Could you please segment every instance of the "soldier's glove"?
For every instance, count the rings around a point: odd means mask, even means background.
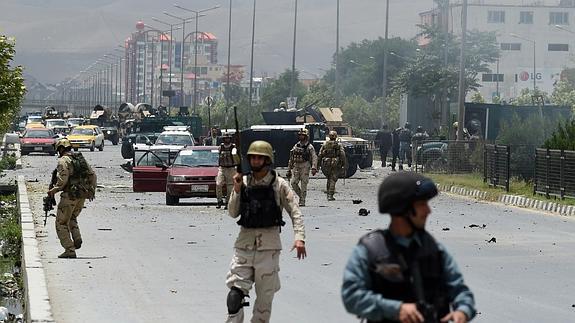
[[[291,179],[292,175],[291,169],[288,169],[286,173],[286,177],[287,179]]]

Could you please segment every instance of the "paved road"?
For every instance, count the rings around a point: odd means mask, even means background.
[[[224,281],[232,253],[232,245],[239,227],[223,211],[215,209],[213,201],[197,200],[182,206],[165,206],[163,193],[131,193],[131,175],[117,166],[122,163],[119,147],[108,145],[103,152],[84,152],[96,170],[101,188],[94,202],[88,203],[79,220],[84,242],[76,260],[61,260],[56,257],[61,251],[54,229],[54,218],[50,218],[46,228],[37,227],[55,319],[60,323],[91,322],[222,322],[226,314],[225,299],[227,292]],[[573,219],[443,195],[433,201],[434,211],[429,220],[429,229],[454,255],[475,295],[480,313],[476,322],[575,322],[575,223]],[[385,172],[382,168],[357,174],[338,186],[337,201],[328,204],[321,190],[326,180],[314,179],[310,183],[309,207],[304,208],[309,259],[299,261],[287,250],[293,239],[292,229],[287,225],[282,234],[285,249],[281,261],[282,288],[274,301],[273,322],[353,322],[357,319],[343,310],[339,295],[342,271],[350,251],[360,236],[369,230],[387,225],[388,218],[376,212],[375,192]],[[20,171],[30,180],[28,184],[32,206],[41,224],[41,198],[46,189],[49,174],[57,159],[45,156],[24,156],[25,169]],[[366,218],[356,215],[360,206],[372,211]],[[365,201],[359,206],[351,204],[351,198]],[[470,228],[470,224],[487,225],[484,229]],[[486,243],[495,236],[497,243]]]

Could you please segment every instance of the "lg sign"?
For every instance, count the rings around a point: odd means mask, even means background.
[[[525,72],[527,71],[521,71],[519,75],[519,79],[522,81],[528,81],[529,79],[533,80],[533,73]],[[541,80],[542,78],[542,73],[536,73],[535,75],[535,79],[537,80]]]

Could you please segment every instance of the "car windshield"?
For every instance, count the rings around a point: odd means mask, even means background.
[[[28,123],[35,123],[42,122],[42,118],[40,117],[36,117],[30,116],[32,117],[28,117]]]
[[[53,136],[52,132],[51,131],[33,130],[28,130],[30,131],[26,131],[24,135],[25,138],[52,138]]]
[[[92,129],[88,129],[84,128],[82,129],[76,128],[72,130],[71,135],[92,135],[94,134]]]
[[[64,127],[68,127],[68,126],[65,120],[47,120],[46,123],[46,127],[54,127],[59,126]]]
[[[191,136],[187,135],[169,134],[163,134],[157,137],[155,144],[158,145],[186,145],[190,146],[193,145],[193,140],[192,142]]]
[[[177,156],[173,164],[175,166],[199,167],[200,166],[218,166],[218,150],[184,150]]]
[[[82,124],[82,120],[73,120],[69,119],[68,122],[69,125],[73,125],[76,126]]]

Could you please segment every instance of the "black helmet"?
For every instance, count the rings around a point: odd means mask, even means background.
[[[403,214],[411,208],[413,202],[423,200],[429,200],[437,195],[438,191],[436,185],[432,180],[417,173],[409,172],[400,172],[392,174],[385,178],[379,188],[378,197],[379,209],[380,213],[387,213],[395,215]]]
[[[404,126],[404,128],[409,129],[411,129],[411,125],[410,122],[406,122]]]
[[[416,131],[416,132],[421,133],[425,132],[424,131],[423,127],[420,125],[421,126],[417,126]]]

